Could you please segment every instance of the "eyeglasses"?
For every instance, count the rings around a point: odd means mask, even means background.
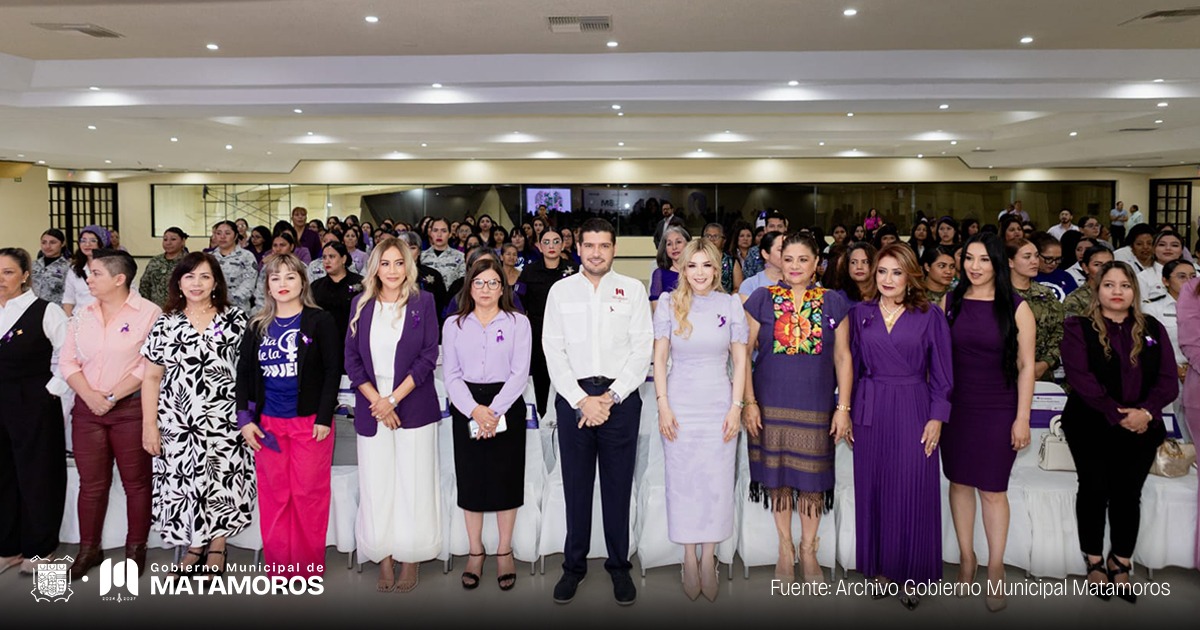
[[[481,290],[485,288],[485,287],[490,290],[495,290],[501,287],[501,282],[498,280],[489,280],[475,279],[472,283],[473,288]]]
[[[1048,264],[1057,264],[1061,262],[1062,258],[1061,256],[1057,257],[1050,257],[1039,255],[1042,260]]]
[[[706,239],[714,242],[722,240],[725,237],[721,234],[708,234],[704,235],[705,240]]]
[[[94,238],[79,238],[79,244],[90,244],[94,245],[99,244],[98,239]]]

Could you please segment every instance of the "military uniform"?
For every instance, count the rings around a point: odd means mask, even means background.
[[[1063,305],[1066,317],[1077,316],[1083,316],[1091,300],[1093,291],[1090,282],[1086,282],[1067,296],[1063,302]]]
[[[254,256],[250,251],[236,246],[229,255],[222,255],[219,248],[210,252],[219,262],[228,287],[229,299],[233,304],[246,313],[252,312],[251,302],[255,289],[255,281],[258,276],[258,266]]]
[[[44,257],[38,257],[32,264],[31,274],[32,288],[36,296],[46,301],[61,305],[62,303],[67,274],[71,273],[72,261],[68,256],[61,256],[46,265]]]
[[[1039,380],[1046,381],[1053,381],[1054,371],[1060,362],[1060,347],[1063,337],[1064,307],[1052,290],[1041,284],[1033,282],[1028,290],[1014,289],[1032,309],[1036,322],[1035,361],[1048,363],[1049,367]]]
[[[463,253],[452,248],[437,252],[433,247],[421,252],[419,259],[420,263],[436,270],[442,277],[444,284],[448,287],[465,275],[465,257]]]
[[[165,253],[154,256],[147,264],[139,284],[139,291],[142,296],[156,304],[161,308],[165,308],[168,295],[169,280],[177,264],[184,257],[182,253],[173,260],[166,259]]]

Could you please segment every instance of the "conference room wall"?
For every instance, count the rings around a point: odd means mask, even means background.
[[[1148,204],[1149,180],[1155,173],[1102,169],[972,169],[956,158],[759,159],[729,160],[699,158],[666,160],[565,160],[301,161],[291,173],[181,173],[177,174],[75,173],[76,181],[118,181],[123,244],[136,255],[152,255],[160,251],[160,240],[151,233],[151,184],[283,183],[287,184],[552,184],[576,183],[647,184],[745,183],[962,182],[1116,181],[1116,197],[1128,203]],[[631,242],[649,237],[627,237],[621,255],[642,254],[649,249]],[[22,243],[34,243],[47,221],[43,218],[36,229],[17,234]],[[65,179],[67,171],[52,171],[50,180]],[[40,206],[46,213],[45,196]]]
[[[16,246],[24,248],[33,256],[37,255],[41,233],[49,227],[49,194],[47,169],[43,167],[32,167],[22,174],[19,182],[14,179],[0,179],[0,217],[3,227],[0,231],[0,247]]]

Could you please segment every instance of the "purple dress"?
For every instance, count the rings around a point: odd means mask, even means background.
[[[854,476],[857,566],[866,577],[882,576],[900,584],[910,579],[920,583],[942,579],[942,545],[940,475],[937,452],[927,458],[920,440],[928,420],[947,421],[951,412],[950,397],[953,386],[950,330],[941,308],[931,305],[928,311],[910,310],[899,316],[889,334],[876,301],[856,304],[848,317],[856,378],[853,393]]]
[[[714,291],[705,296],[693,295],[687,319],[692,328],[687,337],[676,334],[679,326],[669,292],[661,294],[654,316],[654,338],[669,338],[671,366],[667,381],[667,400],[678,424],[676,439],[672,442],[662,438],[665,460],[665,478],[668,536],[676,544],[716,543],[727,539],[733,534],[736,449],[737,439],[726,442],[723,438],[724,417],[732,404],[732,384],[728,370],[731,343],[747,343],[748,326],[739,297]]]
[[[668,293],[672,291],[677,287],[679,280],[679,273],[671,269],[666,269],[656,268],[652,274],[649,296],[650,301],[656,301],[662,293]]]
[[[783,281],[775,285],[756,289],[744,304],[747,314],[759,323],[758,348],[753,377],[763,425],[758,437],[747,440],[751,478],[750,498],[778,511],[789,511],[796,503],[805,514],[819,514],[832,508],[834,481],[834,445],[830,432],[836,385],[834,362],[835,329],[847,314],[849,306],[842,295],[811,285],[807,290],[795,291]]]
[[[1002,367],[1003,347],[991,301],[963,299],[951,328],[953,362],[955,378],[949,423],[943,428],[940,445],[944,474],[952,482],[991,492],[1006,492],[1016,454],[1011,445],[1011,429],[1017,413],[1017,388],[1006,382]],[[1014,309],[1024,301],[1014,294]]]

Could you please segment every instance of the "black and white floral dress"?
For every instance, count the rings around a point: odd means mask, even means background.
[[[234,306],[217,315],[203,334],[197,332],[183,313],[164,314],[155,324],[141,353],[147,360],[164,368],[158,404],[158,423],[161,435],[162,456],[153,459],[153,524],[168,545],[202,546],[217,537],[235,536],[251,523],[256,497],[253,457],[236,427],[235,386],[238,351],[248,321],[245,313]]]

